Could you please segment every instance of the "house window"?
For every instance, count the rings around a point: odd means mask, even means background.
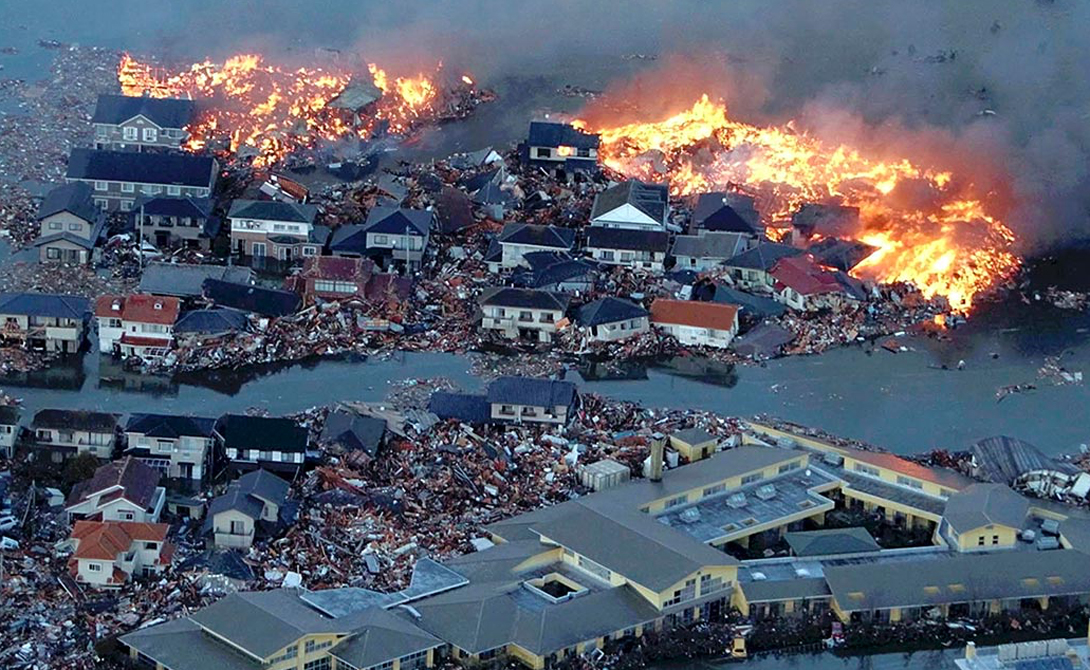
[[[122,322],[120,318],[109,318],[108,321],[108,326],[112,328],[122,328]]]
[[[94,572],[101,572],[102,568],[101,564],[97,563],[87,563],[87,570]]]
[[[245,522],[237,520],[230,521],[230,530],[231,534],[237,535],[241,535],[245,534]]]
[[[136,141],[138,138],[138,129],[134,127],[123,127],[123,138],[128,141]]]
[[[758,472],[742,477],[741,484],[744,485],[752,483],[763,479],[763,473]]]
[[[265,243],[254,242],[256,243],[252,243],[252,255],[255,257],[261,257],[263,258],[266,254],[266,247]]]
[[[629,252],[621,252],[620,258],[622,262],[631,262],[633,259],[633,253]]]
[[[119,513],[119,518],[126,521],[130,521],[134,520],[134,513],[130,511],[123,511]]]
[[[993,535],[992,538],[992,545],[998,545],[1000,539],[998,535]]]
[[[108,191],[108,182],[102,181],[94,181],[94,189],[97,191]]]
[[[879,477],[880,475],[878,468],[860,463],[856,463],[853,469],[857,472],[874,477]]]
[[[923,484],[918,480],[911,478],[903,476],[897,476],[897,483],[903,486],[919,489],[923,489]]]
[[[197,196],[201,197],[205,197],[209,195],[209,189],[207,188],[201,188],[196,191]]]
[[[520,311],[519,316],[519,321],[532,321],[532,312],[528,311]]]
[[[985,546],[985,536],[979,536],[978,539],[978,546]]]
[[[781,465],[778,469],[778,473],[782,474],[799,468],[800,464],[797,460],[789,463]]]
[[[427,662],[428,650],[423,650],[418,652],[404,656],[399,659],[399,663],[401,670],[421,670],[427,666]]]
[[[682,495],[671,499],[669,499],[665,502],[664,507],[668,509],[674,507],[686,504],[688,501],[688,495]]]
[[[278,656],[271,658],[268,665],[274,665],[284,661],[296,658],[298,650],[298,645],[294,643],[291,647],[287,648],[285,652]]]
[[[514,409],[512,405],[501,405],[500,414],[507,415],[514,415],[515,413]]]
[[[611,250],[604,250],[600,252],[601,260],[608,261],[614,261],[614,252]]]
[[[157,443],[158,451],[163,452],[169,452],[173,451],[174,447],[173,442],[164,440],[158,440]]]
[[[375,239],[375,245],[384,245],[388,244],[388,235],[380,235],[376,234]]]
[[[309,246],[304,246],[302,249],[303,256],[307,257],[316,255],[316,248]]]
[[[60,249],[52,247],[46,247],[46,255],[47,259],[54,260],[59,260],[61,255],[60,253]]]
[[[88,437],[88,441],[89,445],[104,446],[110,443],[110,436],[104,433],[90,433]]]
[[[725,484],[718,484],[710,487],[704,488],[702,494],[705,498],[725,491]]]
[[[157,141],[157,129],[153,128],[143,128],[143,141],[148,142],[153,142]]]
[[[309,654],[329,647],[332,645],[332,641],[328,640],[320,642],[313,640],[308,640],[305,644],[305,654]]]
[[[304,666],[304,670],[330,670],[331,666],[331,661],[329,656],[308,662]]]
[[[49,222],[49,230],[63,230],[63,222]]]
[[[551,148],[540,147],[536,149],[536,158],[552,158],[552,152]]]
[[[99,209],[104,211],[108,209],[109,205],[109,200],[102,198],[95,198],[94,200],[95,204]]]
[[[577,156],[583,158],[590,158],[590,148],[579,148],[577,151]]]
[[[167,186],[167,194],[173,196],[178,196],[181,194],[181,190],[180,186],[172,185]]]
[[[123,211],[131,211],[134,203],[127,200],[120,203],[120,209]]]
[[[143,547],[146,550],[151,550],[153,551],[158,549],[158,543],[149,541],[148,542],[144,542]]]
[[[128,182],[121,182],[121,191],[127,193],[133,193],[135,190],[135,184]]]
[[[96,137],[101,138],[105,138],[109,136],[109,128],[105,126],[101,125],[96,125],[95,131]]]

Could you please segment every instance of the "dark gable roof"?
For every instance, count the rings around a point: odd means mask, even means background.
[[[588,229],[587,247],[606,249],[633,250],[657,252],[666,252],[669,244],[669,234],[662,231],[634,230],[618,228],[608,228],[597,226],[592,226]]]
[[[218,309],[208,309],[194,310],[183,313],[175,324],[174,329],[174,334],[199,333],[224,333],[234,331],[245,331],[249,325],[249,320],[245,312],[228,308],[220,308]]]
[[[583,278],[590,282],[592,273],[597,269],[595,264],[583,260],[571,259],[565,259],[534,270],[531,280],[531,287],[540,288],[557,285],[557,284],[575,279]]]
[[[755,233],[760,231],[759,218],[753,197],[732,193],[715,192],[702,194],[698,197],[692,220],[697,226],[708,230],[749,233]]]
[[[184,99],[128,96],[100,93],[91,123],[118,125],[139,115],[143,116],[161,128],[182,129],[192,121],[196,112],[195,101]]]
[[[226,447],[241,449],[255,449],[296,453],[306,451],[308,439],[307,429],[286,418],[272,418],[230,414],[226,414],[217,421],[216,430],[222,438]]]
[[[471,394],[440,391],[434,391],[430,397],[428,411],[443,419],[452,419],[471,424],[483,424],[489,422],[491,413],[491,408],[485,396],[478,394]]]
[[[229,209],[228,218],[251,219],[313,224],[318,214],[318,207],[314,205],[272,200],[235,200]]]
[[[298,294],[287,291],[268,289],[209,278],[203,282],[204,295],[218,305],[267,316],[277,317],[295,314],[302,300]]]
[[[345,252],[363,254],[367,251],[365,226],[358,224],[349,224],[340,226],[333,232],[330,249],[335,252]]]
[[[367,416],[362,416],[351,412],[339,411],[330,414],[327,418],[319,439],[321,444],[338,444],[349,450],[356,450],[363,451],[373,457],[377,454],[386,430],[386,424],[385,420]]]
[[[216,163],[211,157],[186,154],[108,151],[74,147],[70,153],[66,175],[68,179],[159,184],[209,188],[213,180]]]
[[[329,652],[352,668],[371,668],[393,659],[403,657],[443,645],[443,641],[418,627],[398,614],[380,607],[373,607],[364,611],[354,623],[359,626],[352,635],[334,646]]]
[[[52,409],[44,409],[37,412],[34,417],[32,427],[37,428],[84,430],[101,433],[113,433],[117,426],[117,417],[112,414],[87,411]]]
[[[150,414],[131,414],[124,432],[133,433],[138,433],[153,437],[175,438],[183,436],[192,437],[211,437],[216,419],[211,418],[148,413]]]
[[[194,297],[203,295],[203,282],[210,278],[237,283],[248,284],[254,280],[254,272],[249,268],[238,266],[214,265],[199,265],[183,263],[152,262],[145,267],[139,287],[141,293],[181,297]]]
[[[33,246],[38,247],[60,241],[65,241],[86,249],[94,249],[98,240],[98,235],[93,235],[92,238],[86,238],[66,231],[60,233],[39,237],[33,242]]]
[[[254,520],[260,519],[264,506],[261,500],[249,495],[236,485],[231,485],[220,495],[213,499],[209,506],[207,516],[211,518],[225,511],[237,511]]]
[[[605,297],[582,306],[577,312],[575,319],[578,324],[584,327],[588,327],[645,317],[649,315],[648,311],[642,307],[629,301],[613,297]]]
[[[142,196],[136,200],[133,206],[133,213],[138,214],[143,207],[143,214],[150,216],[164,216],[187,217],[197,219],[206,219],[211,216],[212,208],[212,198],[150,196]],[[89,184],[81,184],[89,187]]]
[[[499,240],[506,243],[538,246],[561,249],[570,249],[574,246],[575,230],[544,225],[538,225],[523,223],[511,223],[505,225],[499,236]]]
[[[794,531],[785,533],[784,538],[796,556],[803,557],[876,552],[881,549],[877,542],[864,527],[850,528],[825,529],[810,531]]]
[[[274,474],[260,468],[242,475],[233,485],[245,493],[281,506],[287,498],[290,488],[288,482]]]
[[[552,147],[567,146],[578,148],[597,148],[600,143],[600,135],[581,132],[568,124],[535,121],[530,124],[527,145],[532,146]]]
[[[407,234],[414,235],[427,236],[432,226],[434,219],[434,215],[431,211],[382,206],[376,206],[371,209],[364,224],[365,232],[403,235]]]
[[[675,238],[672,253],[675,257],[680,256],[718,260],[724,260],[732,258],[745,251],[749,242],[749,238],[746,234],[734,232],[714,232],[710,231],[697,235],[680,235]]]
[[[38,221],[61,212],[69,212],[85,221],[94,224],[102,215],[101,210],[94,205],[93,198],[93,187],[87,183],[73,183],[56,187],[48,192],[40,205],[37,216]]]
[[[481,305],[511,307],[566,311],[571,297],[565,294],[532,289],[525,289],[504,287],[482,296]]]
[[[21,411],[18,406],[10,405],[0,406],[0,425],[17,425],[20,419]]]
[[[0,294],[0,314],[37,316],[78,319],[84,318],[91,310],[90,302],[86,299],[78,296],[34,293],[16,293],[14,294]]]
[[[983,526],[1000,525],[1016,529],[1021,529],[1029,512],[1029,501],[1004,484],[975,483],[950,496],[946,503],[942,518],[957,532],[962,533],[974,530]]]
[[[576,386],[572,382],[526,377],[500,377],[489,384],[486,396],[489,403],[552,407],[557,406],[569,406],[574,402],[576,395]]]
[[[763,243],[730,259],[724,264],[728,267],[769,271],[780,259],[795,256],[805,252],[802,250],[788,245],[776,243]]]
[[[661,222],[665,220],[668,208],[669,193],[667,185],[647,183],[632,179],[609,188],[597,195],[594,202],[590,218],[593,220],[626,204],[630,204],[656,222]]]
[[[77,484],[72,490],[65,504],[70,507],[85,500],[91,495],[115,486],[122,486],[124,498],[144,509],[149,508],[160,478],[159,472],[135,458],[130,456],[98,467],[92,477]]]

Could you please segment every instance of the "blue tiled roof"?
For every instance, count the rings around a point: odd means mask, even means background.
[[[86,148],[76,148],[71,151],[66,175],[68,179],[175,185],[210,188],[214,176],[215,162],[211,157],[185,154],[175,154],[94,150]]]
[[[80,319],[91,312],[90,303],[86,298],[70,295],[30,293],[0,294],[0,314],[6,314]]]
[[[91,123],[118,125],[139,115],[143,116],[161,128],[182,129],[192,121],[196,111],[195,101],[185,99],[157,98],[142,96],[128,96],[100,93]]]

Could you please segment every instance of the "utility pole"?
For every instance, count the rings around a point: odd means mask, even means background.
[[[142,195],[141,198],[141,202],[137,224],[138,232],[138,246],[139,262],[142,274],[144,267],[143,242],[143,231],[145,211],[145,204]]]

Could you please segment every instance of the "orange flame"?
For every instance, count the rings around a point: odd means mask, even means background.
[[[143,63],[124,53],[118,65],[118,78],[123,94],[159,97],[180,97],[209,100],[200,117],[188,130],[191,135],[184,148],[194,151],[204,150],[210,140],[226,132],[230,139],[229,150],[235,154],[245,147],[256,153],[253,165],[264,166],[278,162],[295,149],[311,146],[319,139],[334,140],[348,136],[369,137],[374,130],[376,120],[386,120],[392,132],[407,132],[417,120],[432,118],[439,92],[431,79],[423,73],[411,78],[397,78],[390,84],[385,72],[373,64],[369,67],[374,84],[383,94],[366,116],[331,109],[327,106],[353,81],[351,73],[309,68],[287,70],[266,62],[259,54],[238,54],[219,64],[206,60],[174,73]]]
[[[730,120],[723,102],[713,102],[705,95],[688,109],[661,121],[592,128],[583,120],[574,125],[601,134],[600,160],[607,166],[626,175],[652,181],[668,179],[675,196],[729,188],[755,193],[771,239],[781,236],[793,213],[804,203],[836,203],[860,208],[861,227],[855,238],[878,249],[852,271],[859,276],[885,282],[911,282],[927,297],[944,296],[955,310],[968,311],[975,297],[1015,271],[1020,263],[1011,251],[1015,235],[1003,222],[990,215],[982,202],[953,193],[951,173],[920,168],[907,160],[881,161],[865,156],[851,146],[830,146],[788,124],[782,127],[761,127]],[[907,209],[890,197],[901,183],[924,184],[940,204],[929,211]]]

